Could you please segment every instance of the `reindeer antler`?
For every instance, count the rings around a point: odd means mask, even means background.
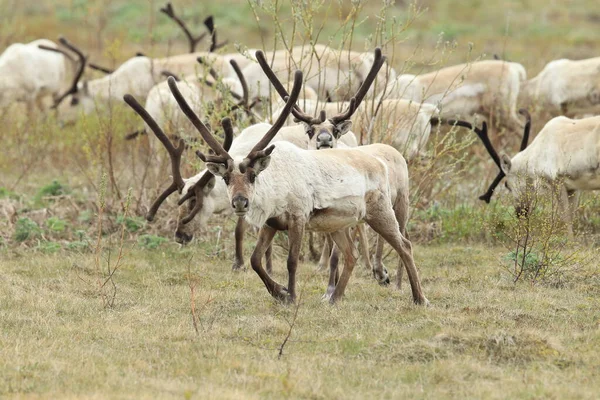
[[[346,111],[331,118],[330,119],[333,124],[336,124],[342,121],[347,120],[351,117],[363,100],[372,84],[376,78],[379,71],[385,63],[386,57],[383,56],[380,48],[376,48],[374,51],[374,58],[372,66],[367,76],[356,93],[350,101],[350,105]]]
[[[102,72],[106,74],[111,74],[115,71],[114,70],[109,68],[103,67],[97,64],[93,63],[88,63],[88,65],[87,66],[92,69]]]
[[[38,44],[38,48],[45,50],[54,52],[62,54],[72,62],[75,63],[76,61],[71,54],[62,49],[48,46],[40,44],[39,46]]]
[[[170,186],[162,192],[152,205],[145,218],[149,221],[153,220],[160,206],[169,195],[176,191],[181,191],[185,185],[180,171],[181,157],[185,147],[184,141],[180,138],[176,148],[155,121],[145,109],[131,94],[124,95],[124,101],[144,120],[164,146],[169,154],[171,160],[172,176],[173,180]],[[169,80],[174,79],[170,76]]]
[[[178,201],[178,205],[182,205],[189,199],[195,197],[196,203],[191,211],[181,221],[182,224],[186,224],[190,222],[201,209],[203,205],[203,201],[204,197],[201,192],[210,181],[214,175],[207,170],[202,176],[197,183],[193,185],[183,197]],[[222,125],[224,129],[224,136],[223,147],[225,151],[229,151],[233,140],[233,127],[229,118],[224,118],[222,121]]]
[[[87,61],[87,59],[81,51],[64,37],[59,37],[59,42],[77,55],[79,62],[78,68],[74,76],[73,82],[68,90],[57,98],[54,102],[52,107],[53,109],[57,108],[60,103],[70,94],[75,94],[78,90],[77,85],[83,74]]]
[[[228,42],[227,40],[218,44],[217,45],[217,41],[216,30],[214,24],[214,20],[213,16],[209,16],[204,20],[204,24],[211,36],[211,44],[209,48],[209,52],[213,52],[218,49],[224,47]]]
[[[188,39],[190,47],[190,53],[194,53],[197,45],[208,33],[203,33],[196,37],[194,37],[183,20],[176,15],[173,7],[170,1],[163,7],[159,10],[166,15],[171,19],[177,23],[181,28]]]
[[[179,90],[176,82],[173,77],[169,77],[167,81],[170,89],[181,109],[199,132],[204,140],[208,145],[217,154],[213,156],[211,155],[206,156],[197,150],[196,154],[204,161],[209,161],[225,163],[232,159],[228,153],[213,136],[210,130],[198,117],[191,108]]]
[[[334,125],[350,118],[356,110],[362,101],[376,77],[379,71],[385,62],[386,58],[382,53],[380,48],[374,49],[374,58],[372,66],[367,76],[355,94],[351,99],[347,110],[329,119]],[[259,49],[255,54],[258,62],[273,86],[282,98],[288,96],[286,89],[281,83],[274,72],[269,65],[263,52]],[[305,114],[296,104],[291,111],[297,121],[302,121],[310,125],[321,123],[325,120],[323,112],[316,118]]]
[[[283,126],[298,98],[302,85],[302,73],[300,70],[296,70],[294,76],[294,81],[291,95],[285,98],[286,104],[278,118],[271,127],[265,134],[261,140],[255,145],[239,166],[241,172],[244,172],[247,167],[253,167],[255,161],[270,154],[274,149],[275,145],[267,146]]]
[[[501,181],[505,176],[505,174],[501,167],[497,153],[494,150],[495,157],[498,158],[498,162],[496,162],[500,170],[498,174],[490,185],[485,193],[478,198],[484,201],[489,204],[490,201],[495,189]],[[518,112],[526,118],[526,122],[524,128],[524,132],[522,140],[520,147],[520,151],[524,151],[528,145],[531,127],[531,116],[526,109],[520,109]]]

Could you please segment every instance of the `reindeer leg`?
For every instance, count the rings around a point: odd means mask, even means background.
[[[323,299],[330,299],[332,295],[339,280],[339,271],[338,267],[339,263],[339,250],[338,246],[334,244],[331,253],[330,260],[329,258],[330,271],[328,285],[325,295],[324,294]],[[326,234],[327,242],[332,241],[331,236]]]
[[[273,268],[272,265],[272,244],[267,248],[265,256],[266,256],[266,270],[269,275],[272,275]]]
[[[296,298],[296,271],[300,254],[305,223],[301,218],[292,216],[288,228],[289,252],[287,261],[288,275],[288,285],[289,301],[294,302]]]
[[[365,225],[361,223],[356,228],[356,232],[358,236],[359,243],[361,251],[361,255],[365,268],[369,271],[373,270],[373,267],[371,263],[369,251],[369,243]]]
[[[275,299],[283,301],[289,298],[289,295],[287,289],[273,280],[266,271],[262,268],[262,259],[267,249],[271,244],[276,232],[276,230],[266,225],[260,229],[255,249],[251,257],[251,265],[253,269],[259,276],[265,285],[268,291]]]
[[[239,217],[237,222],[235,230],[235,259],[231,270],[239,270],[244,268],[243,246],[243,242],[246,225],[243,217]]]
[[[330,236],[331,235],[325,235],[325,238],[323,246],[317,269],[319,271],[323,270],[327,264],[327,263],[330,258],[332,247],[332,240]]]
[[[374,264],[372,268],[373,277],[378,280],[379,284],[386,285],[390,283],[388,272],[384,265],[382,260],[383,256],[384,240],[378,235],[376,239],[376,250]]]
[[[333,304],[342,297],[358,257],[356,248],[354,246],[350,237],[349,229],[344,229],[331,234],[332,239],[344,254],[344,268],[335,288],[329,299],[330,303]]]
[[[369,207],[365,219],[371,228],[385,239],[397,252],[406,268],[413,295],[413,301],[417,304],[427,305],[429,303],[423,293],[418,273],[413,259],[411,242],[402,235],[395,217],[394,212],[389,203],[383,195],[378,198],[371,198]]]

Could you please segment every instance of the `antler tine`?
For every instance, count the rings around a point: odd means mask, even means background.
[[[38,48],[49,51],[51,51],[62,54],[66,57],[72,62],[76,62],[72,55],[67,52],[66,51],[59,48],[56,48],[44,45],[38,45]]]
[[[219,77],[217,73],[212,66],[208,64],[204,57],[200,56],[197,58],[198,63],[205,66],[209,68],[209,73],[212,78],[218,81]]]
[[[167,80],[171,91],[181,109],[187,117],[197,129],[209,147],[213,149],[220,159],[225,160],[231,159],[231,157],[221,145],[214,137],[211,132],[200,120],[191,108],[179,90],[176,82],[173,77],[169,77]]]
[[[491,142],[488,135],[487,123],[484,121],[482,124],[482,128],[473,127],[473,125],[468,122],[459,120],[449,120],[445,122],[450,125],[454,125],[464,127],[474,131],[480,139],[484,145],[486,149],[496,165],[501,169],[500,159]]]
[[[374,58],[372,66],[367,76],[353,97],[354,99],[354,104],[351,103],[348,109],[343,113],[333,117],[330,120],[335,124],[345,120],[349,119],[356,110],[363,100],[372,84],[376,78],[386,59],[382,54],[381,48],[377,47],[374,51]]]
[[[189,42],[190,48],[190,53],[194,53],[197,45],[199,41],[203,39],[206,36],[206,32],[202,34],[197,37],[193,37],[190,31],[187,27],[185,23],[176,15],[173,7],[170,1],[162,8],[159,10],[166,15],[175,22],[181,27]]]
[[[146,218],[149,222],[153,220],[160,206],[167,197],[177,190],[181,190],[184,186],[184,182],[181,175],[180,169],[181,157],[185,147],[183,140],[179,139],[178,147],[174,147],[173,145],[156,122],[144,108],[132,95],[126,93],[124,100],[146,123],[165,147],[171,158],[172,175],[173,181],[171,184],[154,202],[147,213]]]
[[[104,67],[98,65],[93,63],[88,63],[87,66],[92,69],[102,72],[106,74],[111,74],[115,71],[114,70]]]
[[[527,110],[523,108],[518,111],[521,115],[525,116],[526,120],[526,122],[524,128],[524,133],[521,144],[520,148],[520,152],[521,151],[525,150],[528,144],[529,140],[530,133],[531,127],[531,116]]]
[[[289,96],[288,92],[283,85],[279,80],[269,65],[266,59],[264,52],[261,50],[257,50],[255,53],[256,58],[263,71],[271,83],[282,99],[284,99]]]
[[[266,149],[265,148],[271,141],[277,133],[283,126],[293,107],[300,93],[302,82],[302,73],[300,70],[296,70],[294,76],[294,82],[292,92],[290,96],[286,98],[286,104],[278,118],[263,137],[253,148],[240,166],[240,170],[252,164],[255,159],[271,153],[274,147],[273,145]]]
[[[521,151],[525,150],[528,144],[530,134],[531,124],[531,116],[526,109],[520,109],[519,112],[521,115],[525,116],[526,122],[524,128],[524,132],[520,148],[520,152]],[[505,174],[499,164],[500,171],[491,184],[485,194],[481,195],[479,199],[484,201],[489,204],[490,201],[495,189],[501,181],[505,176]]]
[[[69,95],[77,92],[77,85],[83,74],[86,64],[87,60],[83,53],[79,49],[69,42],[66,38],[61,36],[59,38],[59,42],[77,55],[79,59],[79,65],[70,88],[64,93],[56,99],[52,107],[53,109],[57,108],[60,103]]]
[[[233,68],[241,84],[243,93],[242,92],[242,97],[241,101],[239,105],[242,105],[246,109],[249,104],[249,95],[247,82],[239,66],[235,60],[231,58],[230,64]]]
[[[218,49],[223,47],[228,44],[227,40],[224,41],[219,44],[217,44],[217,38],[216,34],[217,34],[214,23],[214,17],[211,15],[204,20],[204,24],[208,31],[211,36],[211,44],[209,48],[209,52],[213,52]]]

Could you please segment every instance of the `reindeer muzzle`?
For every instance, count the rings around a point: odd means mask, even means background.
[[[236,195],[232,200],[232,208],[233,208],[236,215],[241,216],[245,215],[248,210],[249,206],[249,200],[245,197],[240,195]]]
[[[175,235],[176,242],[184,245],[190,242],[193,238],[193,234],[188,234],[179,230],[176,230]]]
[[[316,146],[317,150],[322,149],[324,149],[333,148],[334,144],[334,140],[332,135],[328,132],[327,131],[323,131],[318,134],[316,140]]]

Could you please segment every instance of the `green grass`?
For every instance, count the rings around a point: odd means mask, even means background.
[[[600,318],[599,281],[574,278],[566,289],[512,285],[498,267],[503,250],[481,246],[419,246],[414,250],[425,290],[432,305],[428,309],[411,305],[409,291],[378,286],[362,267],[356,268],[343,301],[333,307],[319,300],[326,284],[326,275],[313,273],[313,264],[301,265],[299,282],[302,294],[295,327],[280,359],[277,351],[287,334],[294,307],[274,303],[253,271],[232,273],[227,260],[208,257],[196,248],[177,250],[173,245],[154,251],[127,250],[123,267],[115,275],[117,291],[115,308],[103,309],[97,293],[92,257],[61,253],[48,255],[13,252],[0,262],[0,292],[2,329],[0,333],[0,396],[37,395],[44,397],[161,398],[513,398],[595,398],[600,381],[599,324]],[[199,326],[199,335],[192,326],[187,265],[190,258]],[[277,280],[284,280],[283,260],[275,262]]]

